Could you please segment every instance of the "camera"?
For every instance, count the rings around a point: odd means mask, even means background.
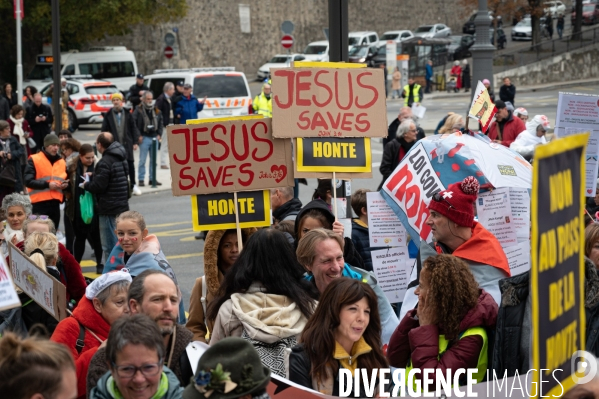
[[[147,132],[151,134],[155,133],[155,129],[156,130],[154,125],[147,125]]]
[[[44,116],[45,115],[41,114],[37,116],[40,118],[43,118]]]

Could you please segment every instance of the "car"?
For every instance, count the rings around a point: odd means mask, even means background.
[[[373,31],[359,31],[357,32],[349,32],[348,37],[348,49],[350,50],[352,47],[366,45],[377,44],[379,40],[378,34]]]
[[[312,42],[307,45],[302,54],[305,58],[305,60],[310,61],[317,61],[328,62],[329,58],[329,41],[315,41],[317,42]]]
[[[476,27],[474,21],[478,13],[478,11],[474,11],[469,18],[464,24],[462,30],[464,34],[474,34],[476,30]],[[493,25],[493,15],[492,11],[488,11],[489,21],[490,21],[490,25]]]
[[[548,1],[544,3],[543,4],[544,8],[544,12],[545,14],[549,14],[553,17],[555,17],[560,14],[565,14],[566,10],[566,6],[560,1]]]
[[[262,81],[269,78],[271,68],[282,68],[291,66],[291,61],[302,61],[306,59],[305,55],[299,54],[277,54],[267,63],[263,65],[258,69],[257,76],[257,80]]]
[[[519,22],[512,28],[511,37],[512,41],[521,40],[532,40],[532,27],[530,18],[524,18]]]
[[[443,24],[436,24],[432,25],[424,25],[417,28],[414,32],[414,37],[433,38],[442,38],[451,36],[451,29]]]
[[[414,37],[414,34],[409,30],[396,30],[394,31],[387,31],[380,37],[379,41],[379,45],[387,44],[386,42],[391,40],[399,43],[404,40]]]
[[[120,91],[116,85],[111,82],[104,80],[90,79],[92,76],[84,75],[76,75],[67,77],[67,82],[66,88],[69,94],[69,104],[68,108],[69,116],[69,122],[72,128],[76,130],[80,124],[89,124],[102,123],[103,119],[103,114],[112,108],[111,95]],[[42,101],[47,104],[51,104],[52,100],[50,94],[53,89],[53,85],[51,82],[41,89]]]
[[[348,61],[351,63],[365,63],[369,67],[374,66],[373,61],[374,56],[377,54],[378,50],[377,45],[367,45],[363,46],[356,46],[352,47],[348,54]]]
[[[176,69],[162,69],[154,70],[153,74],[145,76],[145,82],[153,93],[162,93],[164,84],[168,82],[176,83],[181,81],[185,84],[190,83],[193,88],[192,94],[199,99],[207,97],[202,111],[197,114],[198,119],[225,117],[234,117],[247,115],[253,113],[251,92],[245,74],[232,67],[208,67],[204,68]]]
[[[451,36],[452,43],[448,46],[448,50],[450,59],[457,60],[461,60],[465,58],[471,57],[470,47],[475,43],[475,36],[471,35],[465,35],[461,36]]]
[[[379,45],[376,53],[372,59],[372,67],[379,68],[381,64],[387,64],[387,60],[386,43],[385,44]],[[396,55],[402,54],[402,44],[400,43],[396,43]]]
[[[583,4],[582,13],[582,23],[592,25],[596,24],[599,19],[599,4],[593,3],[587,3]],[[576,13],[574,10],[571,15],[571,21],[572,25],[575,25]]]

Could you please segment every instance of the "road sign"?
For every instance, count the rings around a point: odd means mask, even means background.
[[[284,35],[281,40],[281,45],[286,49],[288,49],[292,47],[294,43],[294,37],[288,34],[286,35]]]
[[[166,46],[164,49],[164,54],[167,59],[169,59],[173,57],[174,53],[173,48],[169,46]]]
[[[294,29],[294,25],[291,21],[287,20],[281,24],[281,31],[286,34],[290,34],[293,33]]]
[[[165,34],[164,39],[165,43],[167,46],[171,46],[174,45],[176,38],[172,33],[169,32]]]

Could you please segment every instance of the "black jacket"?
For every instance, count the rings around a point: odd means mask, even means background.
[[[36,181],[36,171],[33,160],[30,156],[27,162],[24,174],[25,187],[37,190],[43,190],[49,188],[49,182],[45,180],[37,179]],[[52,165],[56,162],[61,159],[61,156],[57,154],[58,155],[53,156],[47,153],[44,148],[42,151]],[[66,173],[66,166],[65,171]]]
[[[22,156],[24,151],[24,147],[20,145],[17,138],[11,135],[8,139],[10,140],[9,145],[11,155],[11,159],[9,160],[6,158],[2,161],[13,165],[15,169],[15,176],[16,180],[14,188],[14,192],[19,192],[24,190],[21,169],[21,164],[20,160]]]
[[[156,112],[156,125],[152,132],[146,131],[146,123],[144,119],[143,112],[147,112],[143,108],[143,104],[141,104],[135,108],[133,115],[133,119],[137,129],[141,136],[150,137],[152,138],[162,134],[163,123],[162,118],[162,114],[158,108],[153,108],[153,111]]]
[[[148,91],[149,89],[145,83],[140,86],[139,87],[136,83],[129,88],[129,91],[127,96],[129,101],[131,102],[134,107],[137,107],[141,102],[141,96],[140,92],[143,91]]]
[[[499,96],[502,101],[507,102],[509,101],[512,105],[515,105],[514,100],[515,102],[516,88],[512,83],[510,86],[502,85],[500,88]]]
[[[90,182],[85,185],[85,189],[96,195],[98,206],[98,214],[114,216],[129,210],[128,200],[129,196],[128,165],[126,152],[122,145],[118,142],[114,142],[103,152],[102,157],[96,166]]]
[[[386,145],[386,144],[396,138],[398,128],[400,124],[400,122],[398,118],[397,118],[389,125],[388,130],[388,136],[385,138],[383,138],[383,149]],[[417,140],[419,140],[425,138],[425,133],[423,129],[419,126],[417,126],[418,133],[417,134]]]
[[[113,136],[115,141],[120,143],[125,149],[127,156],[126,160],[134,160],[133,151],[133,145],[138,143],[139,137],[140,136],[131,113],[125,109],[122,110],[125,121],[125,130],[123,136],[123,142],[120,141],[117,132],[117,128],[114,117],[114,110],[112,109],[105,113],[102,125],[101,131],[106,132],[110,132]]]
[[[172,109],[174,113],[174,96],[170,98],[170,104],[164,93],[162,93],[156,100],[155,104],[156,108],[160,110],[162,117],[163,126],[165,127],[169,125],[174,123],[174,115],[173,116],[173,120],[170,119],[170,113]]]
[[[378,189],[379,190],[381,189],[383,184],[387,179],[394,171],[401,161],[400,156],[400,151],[402,147],[402,142],[405,143],[402,138],[395,138],[395,139],[386,144],[384,148],[383,155],[379,169],[383,177]],[[417,141],[410,143],[406,144],[410,149]],[[404,149],[404,156],[409,151]]]
[[[1,97],[0,95],[0,120],[8,120],[10,115],[10,111],[11,107],[10,103],[7,98],[2,95]]]
[[[285,203],[273,211],[273,216],[276,221],[279,222],[286,220],[295,220],[302,207],[301,201],[297,198],[292,198],[291,200]]]
[[[44,137],[51,132],[51,128],[53,121],[53,117],[51,107],[43,103],[38,106],[34,103],[27,109],[27,114],[26,118],[34,134],[33,138],[36,143],[36,151],[41,150],[43,143]],[[40,115],[46,116],[46,121],[40,122],[35,121],[36,117]]]
[[[368,271],[373,271],[371,252],[375,250],[383,249],[383,247],[377,247],[375,248],[370,246],[369,231],[367,227],[364,227],[356,222],[355,218],[352,222],[352,234],[351,239],[355,248],[356,252],[360,255],[364,263],[364,269]]]
[[[323,200],[317,199],[305,205],[298,214],[295,220],[295,238],[296,236],[295,248],[297,248],[298,242],[300,223],[305,214],[312,210],[317,210],[321,212],[330,223],[332,225],[336,219],[333,214],[329,209],[327,204]],[[344,261],[348,264],[365,270],[365,266],[363,260],[355,249],[351,239],[344,236]]]

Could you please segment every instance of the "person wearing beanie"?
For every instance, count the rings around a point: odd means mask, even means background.
[[[206,350],[199,360],[196,373],[192,380],[182,393],[183,399],[235,399],[239,398],[248,399],[266,399],[271,398],[265,390],[270,381],[270,371],[268,367],[263,366],[259,355],[250,342],[242,338],[230,337],[220,341]]]
[[[63,190],[67,189],[69,185],[65,161],[58,153],[59,146],[60,142],[58,137],[54,134],[49,134],[44,137],[43,143],[44,145],[42,151],[30,156],[27,162],[24,176],[25,186],[27,187],[32,205],[32,214],[47,215],[53,222],[58,231],[60,219],[60,205],[64,200]]]
[[[545,135],[547,130],[551,128],[548,118],[544,115],[536,115],[533,119],[526,123],[526,129],[520,133],[514,142],[510,146],[511,149],[517,152],[530,162],[534,154],[535,147],[540,144],[546,144],[546,140]]]
[[[515,116],[519,118],[524,122],[526,123],[528,120],[528,112],[525,108],[521,107],[517,108],[516,108],[513,113],[514,115]]]
[[[451,184],[446,189],[435,194],[431,200],[428,207],[430,214],[426,222],[431,228],[434,240],[434,245],[421,241],[418,266],[418,278],[409,284],[401,311],[400,320],[404,317],[407,312],[415,307],[417,299],[414,293],[420,277],[420,267],[428,257],[443,253],[450,254],[463,260],[467,263],[479,286],[491,295],[498,305],[501,297],[498,281],[511,275],[507,258],[497,238],[480,224],[474,220],[474,205],[477,198],[480,185],[477,179],[473,176],[468,176],[463,181]]]
[[[489,80],[488,79],[484,79],[482,82],[485,87],[487,90],[490,98],[493,103],[495,102],[495,98],[494,93]]]
[[[508,147],[515,141],[518,135],[526,129],[524,122],[520,118],[514,117],[513,113],[507,108],[506,103],[501,100],[497,100],[495,103],[497,110],[495,117],[496,120],[492,123],[487,133],[488,137],[493,141]]]

